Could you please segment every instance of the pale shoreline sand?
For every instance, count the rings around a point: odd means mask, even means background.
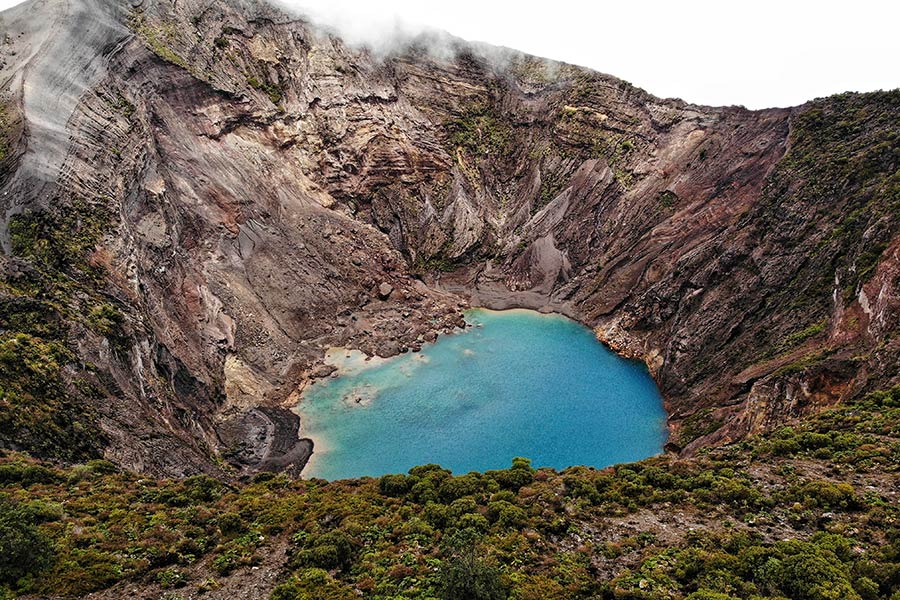
[[[307,478],[315,477],[316,464],[330,451],[324,435],[316,435],[315,428],[309,428],[309,414],[303,411],[304,404],[308,402],[308,394],[315,389],[317,385],[328,385],[329,380],[342,377],[355,376],[367,370],[384,365],[390,362],[400,360],[409,354],[400,354],[386,358],[368,355],[359,350],[340,347],[331,347],[326,350],[323,360],[324,364],[335,367],[335,371],[327,377],[311,381],[300,393],[299,401],[291,410],[301,418],[301,438],[309,439],[313,445],[313,451],[301,473],[301,477]],[[424,365],[431,361],[428,357],[420,353],[415,353],[413,360]],[[498,312],[480,308],[474,308],[465,311],[467,315],[477,311]],[[372,397],[367,402],[358,402],[362,408],[371,404]],[[437,338],[426,346],[432,346],[445,335]],[[466,332],[468,328],[455,331],[453,335]],[[406,372],[407,378],[412,375]],[[378,394],[376,389],[373,397]]]

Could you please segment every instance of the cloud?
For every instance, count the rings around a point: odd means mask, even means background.
[[[349,2],[338,0],[331,2],[306,2],[302,0],[273,0],[277,4],[291,12],[302,15],[318,26],[338,36],[351,46],[360,48],[364,47],[379,55],[388,54],[410,43],[417,38],[426,37],[438,40],[450,39],[449,34],[437,28],[410,20],[380,2],[376,3]]]
[[[719,0],[639,0],[632,2],[553,3],[548,1],[511,3],[486,0],[455,0],[451,3],[414,0],[272,0],[283,7],[302,13],[356,47],[366,47],[381,56],[405,47],[413,40],[425,44],[435,56],[451,57],[459,42],[454,36],[522,50],[527,53],[581,65],[624,78],[656,95],[679,97],[702,104],[742,104],[754,108],[796,105],[815,97],[850,90],[892,89],[900,86],[895,57],[900,55],[900,39],[895,30],[900,17],[900,3],[881,0],[856,0],[851,7],[843,3],[772,0],[724,3]],[[19,0],[0,0],[0,9],[17,4]]]
[[[379,59],[413,50],[427,53],[429,57],[440,62],[450,62],[456,59],[461,52],[469,53],[482,59],[494,69],[504,71],[513,59],[523,55],[518,50],[476,41],[467,41],[431,24],[425,23],[425,19],[439,20],[444,15],[439,11],[432,12],[426,4],[426,12],[421,14],[401,0],[382,0],[377,3],[364,4],[339,0],[324,1],[316,0],[272,0],[279,6],[308,20],[323,30],[338,36],[347,44],[358,49],[364,49]],[[548,60],[548,68],[555,69],[554,65]],[[424,17],[420,21],[415,16]]]
[[[484,0],[461,0],[439,3],[416,0],[275,0],[310,15],[315,22],[334,31],[354,46],[365,46],[382,55],[417,37],[430,36],[433,53],[453,48],[453,36],[484,42],[583,66],[626,79],[658,96],[673,96],[704,104],[742,104],[754,108],[795,105],[818,96],[849,90],[864,91],[895,88],[900,84],[894,58],[900,51],[900,38],[894,30],[900,16],[900,4],[881,0],[858,0],[849,8],[842,3],[771,0],[722,4],[719,0],[639,0],[632,2],[555,3],[546,1],[509,3]]]

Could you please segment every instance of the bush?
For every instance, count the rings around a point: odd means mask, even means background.
[[[872,393],[867,396],[866,400],[871,402],[876,406],[888,408],[896,408],[900,407],[900,386],[896,386],[886,391],[877,391]]]
[[[490,525],[488,520],[483,515],[475,513],[461,515],[456,524],[459,529],[469,529],[480,533],[484,533],[488,531]]]
[[[24,577],[41,572],[51,564],[53,557],[53,549],[48,538],[41,533],[34,524],[32,516],[26,508],[19,504],[0,497],[0,585],[16,586],[18,581]]]
[[[332,569],[345,569],[350,565],[354,552],[354,546],[352,541],[343,531],[331,531],[320,535],[310,535],[305,538],[305,548],[298,553],[293,561],[296,566],[313,568]]]
[[[196,504],[213,501],[221,496],[224,490],[223,484],[219,481],[206,475],[197,475],[185,479],[183,483],[185,494],[188,497],[192,504]]]
[[[432,481],[428,480],[422,480],[414,484],[410,491],[410,496],[413,501],[420,504],[426,504],[430,502],[437,502],[439,499],[438,493]]]
[[[406,476],[401,474],[392,474],[382,476],[379,481],[379,489],[382,495],[392,497],[402,497],[410,490],[412,481]]]
[[[40,465],[32,464],[22,461],[9,462],[11,463],[0,464],[0,485],[13,484],[18,484],[25,487],[38,483],[50,483],[59,481],[59,478],[52,470]]]
[[[451,476],[451,472],[443,468],[437,464],[429,463],[431,464],[422,465],[411,468],[408,472],[410,476],[420,479],[430,479],[439,481]]]
[[[508,502],[502,501],[492,502],[488,505],[488,518],[502,527],[516,528],[524,525],[527,521],[527,514],[523,509]]]
[[[452,519],[457,519],[466,514],[478,512],[478,505],[473,498],[467,496],[454,501],[449,505],[448,516]]]
[[[805,551],[787,558],[782,563],[778,573],[780,587],[794,600],[861,600],[848,579],[846,570],[833,554],[820,551]]]
[[[90,548],[74,548],[65,554],[64,566],[65,570],[61,573],[54,572],[53,589],[62,595],[73,597],[85,597],[88,593],[108,587],[123,577],[123,569],[119,558],[108,552]]]
[[[858,502],[856,498],[854,488],[848,483],[832,483],[824,481],[811,481],[803,486],[799,492],[806,505],[827,509],[854,509],[858,507]]]
[[[447,526],[451,519],[451,514],[448,506],[435,502],[427,502],[424,507],[423,514],[425,521],[435,528],[443,528]]]
[[[487,471],[485,474],[492,479],[503,488],[509,490],[516,492],[522,487],[533,482],[534,478],[534,470],[532,469],[530,460],[526,458],[518,457],[513,459],[511,468],[506,470],[501,470]]]
[[[308,569],[293,577],[287,582],[276,587],[270,596],[270,600],[358,600],[356,593],[350,588],[336,580],[323,569]]]
[[[225,513],[218,517],[217,522],[218,527],[221,534],[226,537],[233,537],[245,533],[247,530],[247,524],[239,513],[230,512],[229,513]]]
[[[184,586],[186,584],[187,578],[184,573],[175,567],[171,567],[158,573],[156,579],[162,588],[175,588]]]
[[[517,573],[512,576],[514,586],[511,595],[512,600],[543,600],[568,598],[562,585],[556,581],[547,577],[538,575],[528,575]]]
[[[484,489],[484,485],[479,474],[469,474],[458,477],[452,477],[444,480],[440,485],[438,489],[438,495],[443,502],[451,502],[457,499],[467,496],[474,496]]]
[[[439,573],[439,583],[440,597],[446,600],[505,600],[508,596],[508,589],[503,581],[499,570],[489,565],[478,555],[475,544],[476,534],[470,530],[462,530],[449,537],[443,548],[446,558],[442,561]]]

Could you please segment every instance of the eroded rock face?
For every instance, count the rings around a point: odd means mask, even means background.
[[[59,258],[34,287],[17,284],[2,292],[7,303],[63,288],[78,300],[51,308],[67,326],[59,338],[94,367],[86,376],[94,392],[81,400],[96,409],[106,455],[132,468],[170,474],[220,470],[210,457],[223,456],[240,470],[302,468],[311,448],[298,438],[292,407],[307,379],[322,375],[324,349],[341,345],[384,356],[411,349],[462,324],[461,310],[470,304],[550,308],[580,319],[618,351],[646,361],[668,401],[675,448],[733,439],[896,378],[899,268],[895,182],[896,94],[842,97],[795,109],[758,111],[701,107],[653,97],[619,80],[567,65],[442,38],[440,54],[428,51],[436,41],[419,37],[393,56],[374,57],[264,3],[153,0],[125,8],[101,1],[104,26],[77,44],[73,57],[92,68],[70,88],[65,73],[28,80],[47,70],[57,51],[48,31],[88,4],[35,0],[1,16],[11,39],[3,55],[6,157],[0,158],[7,282],[47,253],[31,236],[35,219],[87,241],[73,250],[57,239]],[[42,108],[29,101],[27,83],[74,95],[61,159],[33,166],[43,153]],[[825,170],[830,156],[853,156],[887,143],[848,176]],[[700,411],[720,426],[688,440],[679,424]],[[82,219],[65,217],[87,208],[103,216],[89,237]],[[4,335],[26,330],[21,312],[6,312]],[[76,397],[81,375],[62,373]],[[2,444],[26,447],[13,432]],[[850,120],[853,127],[839,135],[837,122]]]

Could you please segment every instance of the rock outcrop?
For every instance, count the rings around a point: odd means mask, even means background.
[[[556,309],[583,321],[616,350],[645,361],[661,386],[671,417],[673,449],[690,451],[702,444],[731,440],[899,379],[900,271],[897,92],[839,96],[792,109],[711,108],[658,99],[620,80],[581,68],[443,37],[415,37],[390,56],[372,55],[262,1],[145,0],[129,6],[110,0],[32,0],[0,16],[2,240],[0,333],[7,370],[0,445],[63,458],[48,439],[81,439],[77,455],[105,455],[130,468],[164,474],[223,471],[219,457],[243,471],[302,468],[311,448],[297,434],[292,407],[307,379],[321,374],[324,349],[341,345],[384,356],[402,352],[462,324],[461,310],[470,304]],[[22,348],[46,355],[50,345],[53,364],[29,363]]]

